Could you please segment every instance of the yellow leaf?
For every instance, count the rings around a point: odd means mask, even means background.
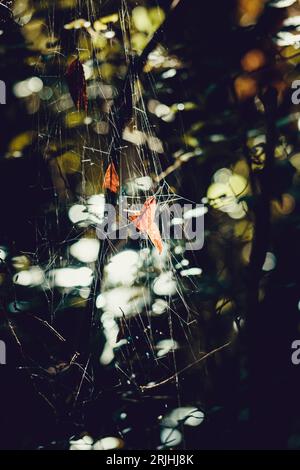
[[[36,135],[36,131],[28,131],[18,135],[12,139],[9,145],[9,153],[13,154],[15,152],[21,152],[23,151],[25,147],[29,146],[32,142]]]
[[[74,152],[69,151],[56,158],[59,165],[64,171],[65,173],[70,174],[75,173],[80,170],[81,160],[80,161],[80,156]]]

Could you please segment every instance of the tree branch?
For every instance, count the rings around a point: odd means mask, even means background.
[[[274,163],[274,156],[276,145],[277,136],[276,125],[277,91],[273,88],[269,88],[261,98],[265,109],[266,129],[266,150],[265,165],[261,177],[261,190],[257,202],[255,212],[254,235],[248,270],[249,277],[248,292],[248,302],[246,319],[248,320],[256,314],[258,310],[259,283],[261,278],[262,268],[265,261],[269,241],[270,231],[270,217],[271,185],[272,174]]]

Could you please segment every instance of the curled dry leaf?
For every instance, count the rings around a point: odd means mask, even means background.
[[[153,244],[161,255],[163,248],[163,243],[159,229],[155,221],[155,215],[157,206],[155,197],[151,196],[146,200],[140,213],[136,215],[129,216],[129,218],[140,232],[146,233]]]
[[[103,184],[103,189],[107,189],[111,191],[112,192],[117,193],[120,186],[120,183],[118,175],[115,167],[113,163],[110,163],[106,171]]]
[[[69,89],[71,96],[78,111],[83,110],[87,112],[88,108],[87,86],[84,73],[83,65],[77,57],[75,60],[70,63],[67,69],[66,74],[66,79]]]

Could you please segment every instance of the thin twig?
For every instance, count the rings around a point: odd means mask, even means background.
[[[176,379],[183,373],[197,365],[210,357],[228,347],[233,343],[230,341],[219,347],[211,351],[195,361],[182,369],[171,376],[158,383],[152,384],[151,385],[139,386],[142,391],[156,388],[166,384]]]

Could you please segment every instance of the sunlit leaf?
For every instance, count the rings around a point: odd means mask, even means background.
[[[106,171],[103,184],[103,188],[106,189],[110,190],[112,192],[117,193],[120,186],[119,178],[115,167],[113,163],[110,163]]]
[[[155,217],[157,206],[155,197],[149,197],[146,201],[141,211],[138,215],[131,215],[130,219],[141,233],[147,234],[149,238],[154,245],[157,249],[160,254],[162,253],[163,249],[163,244],[160,232],[158,227],[155,221]]]

